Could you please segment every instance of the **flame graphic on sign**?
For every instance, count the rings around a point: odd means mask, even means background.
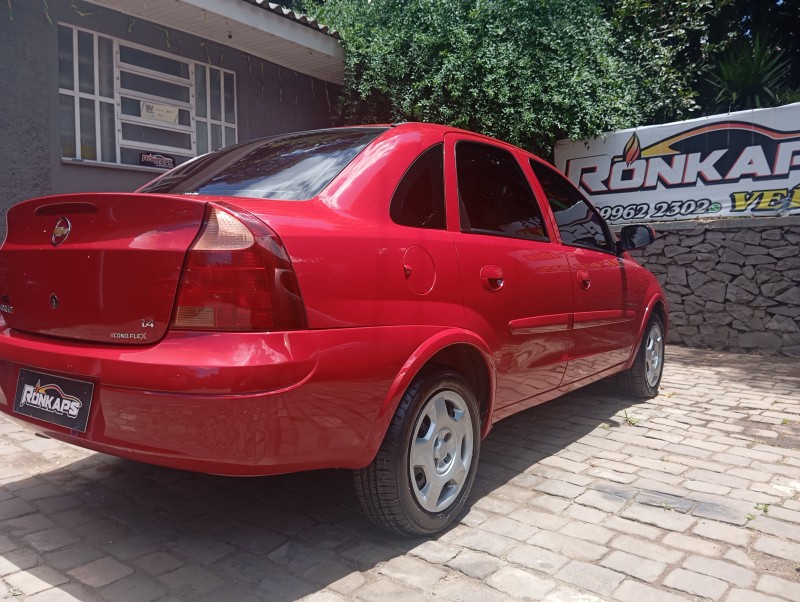
[[[634,133],[625,145],[623,153],[623,157],[628,166],[634,161],[640,158],[641,154],[641,146],[637,135]]]

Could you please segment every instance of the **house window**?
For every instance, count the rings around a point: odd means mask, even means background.
[[[59,96],[62,158],[132,165],[153,164],[153,156],[171,156],[177,165],[193,157],[237,142],[235,73],[65,25],[59,25]]]

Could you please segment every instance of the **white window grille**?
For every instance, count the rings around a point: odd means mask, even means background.
[[[140,166],[142,155],[168,155],[179,164],[197,155],[235,143],[237,139],[235,77],[233,72],[59,23],[59,90],[62,158]]]

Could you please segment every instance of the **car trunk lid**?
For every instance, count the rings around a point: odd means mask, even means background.
[[[8,212],[8,234],[0,253],[0,310],[6,323],[12,328],[26,332],[88,342],[112,344],[147,345],[162,338],[169,325],[185,255],[202,225],[205,207],[205,200],[169,195],[122,193],[89,193],[48,197],[19,203]]]

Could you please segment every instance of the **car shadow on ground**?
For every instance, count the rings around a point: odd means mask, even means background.
[[[260,478],[216,477],[151,466],[98,454],[3,486],[1,505],[18,501],[0,512],[0,532],[20,547],[3,555],[7,561],[20,568],[43,567],[38,577],[79,599],[93,599],[98,592],[108,599],[154,600],[168,594],[195,599],[218,599],[222,590],[226,599],[293,600],[327,587],[346,595],[365,584],[361,572],[409,552],[426,558],[425,547],[438,540],[459,546],[459,525],[431,538],[408,539],[377,529],[360,513],[349,470],[328,470]],[[498,423],[483,444],[477,479],[461,522],[466,526],[489,494],[501,488],[536,493],[533,486],[554,469],[538,463],[597,429],[626,428],[620,414],[636,403],[619,395],[610,379],[523,412]],[[112,565],[122,577],[112,582],[81,572],[79,567],[108,556],[117,561]],[[65,575],[72,581],[60,583]]]

